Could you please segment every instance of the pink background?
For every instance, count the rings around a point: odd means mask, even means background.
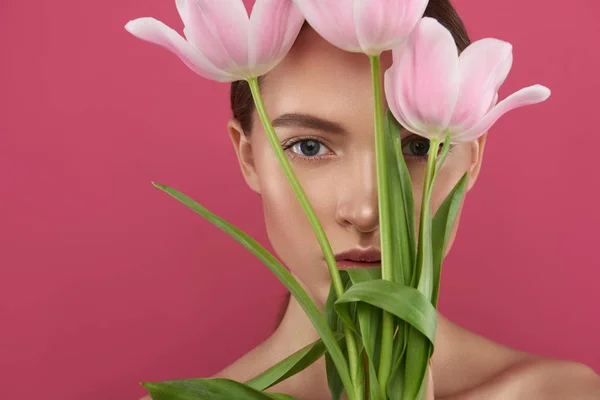
[[[244,184],[224,125],[229,116],[227,85],[201,80],[170,53],[134,38],[122,28],[129,19],[151,15],[180,30],[181,26],[173,0],[80,2],[75,0],[27,2],[3,0],[0,6],[0,283],[0,385],[4,399],[136,399],[145,393],[138,381],[210,376],[268,336],[285,292],[277,280],[239,244],[151,184],[153,180],[176,187],[267,245],[259,200]],[[481,178],[468,199],[457,242],[444,268],[440,311],[457,323],[500,342],[529,352],[584,362],[600,372],[600,347],[598,229],[600,224],[598,167],[600,113],[598,106],[600,60],[597,43],[600,38],[598,1],[574,0],[567,3],[531,0],[455,1],[474,40],[491,35],[514,43],[515,67],[501,91],[501,98],[521,87],[541,82],[554,92],[548,103],[512,112],[495,126],[488,141]]]

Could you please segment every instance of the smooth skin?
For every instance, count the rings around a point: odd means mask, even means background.
[[[369,60],[366,55],[346,52],[334,47],[309,28],[303,29],[284,61],[264,77],[262,92],[269,115],[276,125],[276,132],[284,147],[294,138],[305,139],[286,150],[292,166],[319,218],[335,253],[357,247],[380,246],[371,80]],[[600,378],[587,366],[574,362],[549,359],[512,349],[462,328],[438,313],[435,352],[432,357],[427,398],[454,400],[530,399],[600,399]],[[252,132],[245,136],[237,120],[228,121],[228,130],[244,178],[249,187],[261,197],[268,238],[277,254],[317,304],[323,310],[330,284],[330,276],[318,243],[308,221],[276,160],[265,133],[255,111]],[[241,358],[213,376],[246,381],[319,337],[297,302],[292,296],[279,326],[267,339]],[[436,181],[432,204],[434,212],[466,170],[469,172],[468,191],[472,188],[479,175],[487,134],[473,142],[458,144],[452,148]],[[296,398],[310,400],[330,399],[323,358],[306,370],[268,390],[292,395]],[[427,141],[407,131],[402,131],[403,149],[413,185],[417,221],[419,213],[426,160],[418,157]],[[382,74],[391,64],[391,54],[384,53],[381,60]],[[457,220],[448,247],[448,252],[454,241],[458,225]]]

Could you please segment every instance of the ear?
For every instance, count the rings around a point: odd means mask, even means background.
[[[231,119],[227,125],[228,132],[236,153],[243,176],[248,186],[257,193],[260,194],[260,188],[258,176],[256,172],[251,144],[249,139],[242,130],[240,123],[237,119]]]
[[[467,187],[467,192],[472,188],[476,181],[480,171],[484,150],[485,145],[488,133],[487,132],[471,143],[471,149],[472,159],[469,169],[469,179]]]

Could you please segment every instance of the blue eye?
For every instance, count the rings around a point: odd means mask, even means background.
[[[298,157],[302,159],[313,160],[319,159],[328,154],[328,149],[321,141],[314,138],[298,138],[294,139],[284,146],[284,150],[291,148],[293,153],[292,158]]]
[[[319,151],[322,147],[320,142],[313,140],[303,140],[298,142],[292,147],[294,151],[300,154],[305,156],[312,157],[318,155]]]

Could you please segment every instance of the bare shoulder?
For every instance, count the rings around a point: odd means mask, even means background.
[[[477,386],[489,380],[504,371],[521,363],[532,361],[543,357],[517,350],[496,342],[460,326],[446,318],[438,312],[438,323],[434,353],[432,357],[432,366],[435,379],[435,389],[436,397],[450,396]]]
[[[212,376],[210,378],[225,378],[241,382],[247,381],[255,376],[259,373],[268,368],[270,361],[267,356],[268,352],[269,342],[267,341],[254,348],[226,367]]]
[[[520,351],[493,341],[459,326],[438,314],[438,328],[432,364],[436,398],[453,398],[455,394],[462,398],[534,399],[600,399],[600,376],[590,367],[578,362],[545,357]]]
[[[300,348],[290,348],[286,346],[281,346],[268,340],[245,355],[218,373],[213,376],[213,378],[225,378],[234,380],[240,382],[245,382],[269,368],[290,355]],[[272,387],[265,391],[270,392],[283,393],[297,398],[317,400],[321,399],[326,399],[329,392],[325,372],[325,366],[324,357],[309,367],[299,373]]]

